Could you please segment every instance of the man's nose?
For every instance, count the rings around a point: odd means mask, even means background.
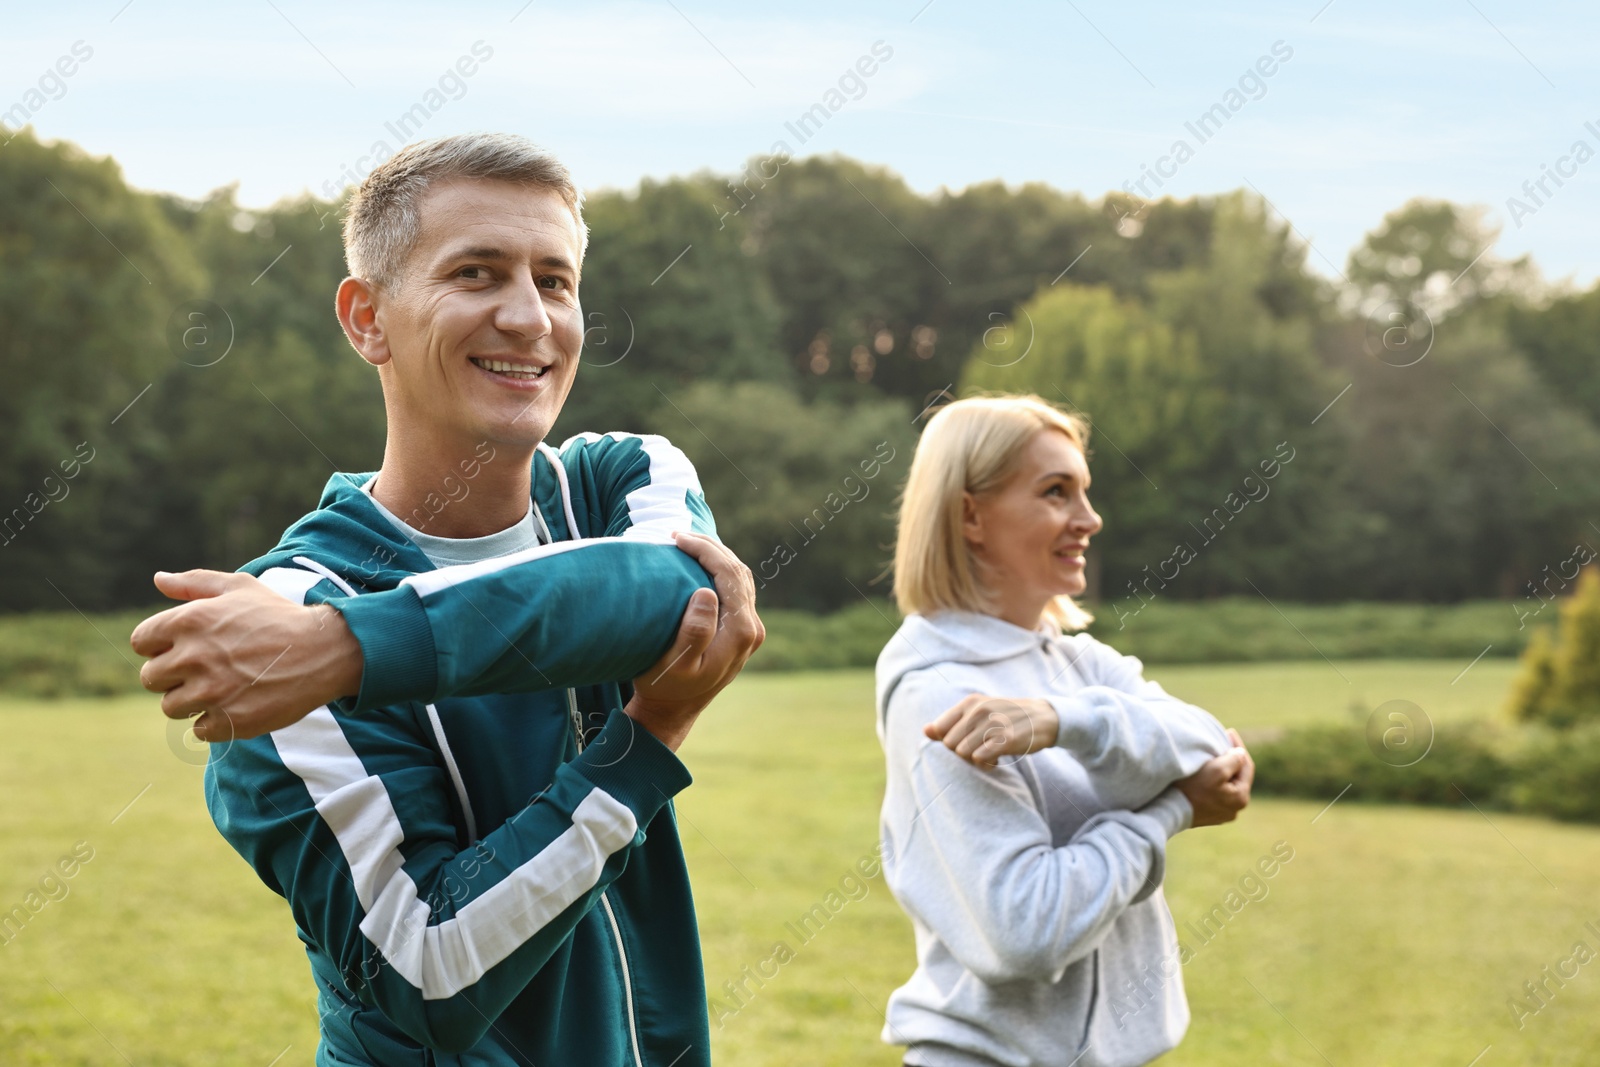
[[[552,333],[552,324],[537,283],[538,279],[532,275],[523,275],[516,284],[507,287],[504,298],[498,307],[495,322],[496,326],[504,332],[518,335],[528,340],[536,340]]]

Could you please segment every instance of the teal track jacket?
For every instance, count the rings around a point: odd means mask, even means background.
[[[243,568],[289,598],[337,607],[363,647],[362,691],[261,738],[212,747],[205,778],[207,806],[222,835],[290,906],[318,988],[321,1035],[317,1064],[537,1066],[544,1067],[696,1067],[710,1062],[704,977],[690,887],[670,799],[692,780],[677,756],[622,712],[635,678],[670,648],[691,593],[712,584],[704,570],[670,541],[673,529],[716,535],[696,474],[684,455],[660,437],[585,433],[554,449],[542,443],[533,461],[533,501],[554,542],[482,563],[437,569],[359,487],[373,475],[333,475],[316,510],[290,528],[274,551]]]

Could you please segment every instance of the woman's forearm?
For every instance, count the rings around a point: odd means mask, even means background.
[[[1102,685],[1089,686],[1067,696],[1047,698],[1059,717],[1056,744],[1071,751],[1088,772],[1097,795],[1109,807],[1136,807],[1148,801],[1173,782],[1190,775],[1207,762],[1233,747],[1223,727],[1210,713],[1161,693],[1136,695]]]
[[[1091,816],[1066,845],[1053,846],[1051,832],[1032,804],[1026,781],[1013,763],[991,771],[974,767],[940,745],[927,745],[909,772],[912,817],[890,829],[891,887],[899,900],[946,944],[962,965],[986,982],[1058,980],[1067,967],[1093,950],[1127,907],[1149,896],[1164,879],[1165,841],[1188,825],[1191,807],[1175,790],[1138,810],[1103,811]]]

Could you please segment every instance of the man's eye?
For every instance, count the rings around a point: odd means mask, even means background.
[[[477,266],[469,266],[461,268],[458,272],[458,276],[471,280],[479,280],[485,277],[484,268]]]
[[[543,287],[551,289],[558,289],[565,288],[565,280],[554,276],[542,276],[539,280],[539,284]]]

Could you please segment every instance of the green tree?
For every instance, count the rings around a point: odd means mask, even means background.
[[[1079,410],[1091,423],[1093,501],[1106,521],[1106,535],[1096,545],[1100,595],[1116,599],[1145,567],[1169,556],[1183,520],[1173,511],[1185,484],[1205,480],[1203,465],[1226,398],[1208,384],[1195,336],[1158,321],[1138,304],[1122,300],[1107,288],[1060,285],[1045,289],[1017,310],[1010,324],[994,328],[973,351],[960,381],[961,392],[1034,393],[1059,405]]]
[[[935,287],[928,293],[937,303],[919,311],[917,317],[937,331],[938,352],[930,362],[885,360],[875,382],[888,391],[925,403],[927,392],[949,385],[966,356],[1022,303],[1050,284],[1106,285],[1121,294],[1136,288],[1139,272],[1130,251],[1135,243],[1117,236],[1114,221],[1104,209],[1088,204],[1080,194],[1063,192],[1035,182],[1014,189],[998,181],[976,184],[958,192],[943,191],[934,197],[925,224],[929,257],[944,265],[954,284]],[[906,373],[921,368],[921,376]]]
[[[938,291],[952,284],[947,270],[929,257],[925,224],[929,206],[890,171],[839,158],[816,157],[786,163],[764,184],[744,183],[737,192],[748,226],[755,260],[780,300],[778,347],[809,393],[841,386],[846,394],[860,391],[850,386],[877,379],[894,363],[917,367],[911,392],[953,362],[942,355],[928,319]],[[893,347],[878,347],[880,335]]]
[[[322,486],[333,471],[370,471],[382,462],[385,422],[378,373],[351,348],[333,312],[333,294],[346,272],[335,206],[309,199],[287,201],[263,212],[242,211],[229,190],[222,190],[191,211],[190,238],[212,278],[208,294],[222,316],[206,325],[232,348],[192,354],[177,362],[160,387],[158,409],[172,413],[166,429],[172,449],[165,478],[171,508],[190,519],[199,533],[198,543],[181,546],[193,562],[230,569],[270,548],[286,527],[315,506]],[[169,565],[199,565],[179,559]]]
[[[1527,295],[1539,284],[1528,257],[1508,262],[1485,254],[1498,237],[1498,229],[1486,221],[1487,209],[1481,206],[1464,206],[1441,200],[1416,198],[1386,215],[1380,227],[1369,233],[1349,257],[1346,276],[1361,300],[1365,314],[1390,300],[1413,306],[1440,320],[1453,309],[1505,293]]]
[[[1354,357],[1349,409],[1344,414],[1356,437],[1348,457],[1353,470],[1361,472],[1356,489],[1361,512],[1372,519],[1368,534],[1344,556],[1378,597],[1441,600],[1488,594],[1516,595],[1523,576],[1569,550],[1600,498],[1600,436],[1593,425],[1561,401],[1491,327],[1460,322],[1418,365],[1396,368],[1358,354]]]
[[[1339,460],[1337,451],[1310,449],[1303,427],[1335,391],[1315,352],[1319,290],[1282,226],[1273,225],[1259,200],[1235,193],[1212,204],[1201,227],[1194,213],[1151,211],[1162,225],[1139,232],[1167,242],[1178,268],[1148,275],[1149,307],[1119,299],[1107,289],[1051,286],[1017,311],[1007,329],[992,331],[973,351],[961,382],[965,389],[1029,391],[1082,408],[1097,426],[1096,501],[1113,533],[1100,543],[1100,594],[1109,598],[1128,595],[1183,544],[1194,553],[1170,588],[1158,579],[1155,587],[1178,597],[1253,591],[1245,580],[1314,593],[1302,562],[1306,545],[1330,546],[1342,527],[1333,502],[1316,497]],[[1226,509],[1244,520],[1224,535],[1196,527],[1243,492],[1264,493],[1262,504],[1245,515],[1243,504]],[[1287,457],[1296,466],[1268,487],[1261,468]],[[1199,261],[1179,236],[1202,232],[1209,244]]]
[[[1523,301],[1537,294],[1537,276],[1526,259],[1504,263],[1490,249],[1495,234],[1482,222],[1482,211],[1438,201],[1415,200],[1388,216],[1351,256],[1347,305],[1359,314],[1323,332],[1324,357],[1351,387],[1324,425],[1342,426],[1350,433],[1344,474],[1357,526],[1337,556],[1374,597],[1446,600],[1467,596],[1516,596],[1524,576],[1569,548],[1600,498],[1596,426],[1507,339],[1506,321],[1525,322],[1531,335],[1542,335],[1547,324],[1518,310]]]
[[[1344,442],[1339,427],[1311,423],[1341,387],[1320,359],[1316,341],[1329,315],[1327,286],[1305,269],[1306,250],[1258,196],[1241,190],[1213,200],[1204,260],[1147,276],[1149,313],[1157,320],[1194,337],[1212,403],[1200,423],[1175,429],[1189,458],[1179,473],[1162,481],[1168,538],[1186,538],[1198,525],[1206,535],[1218,519],[1234,512],[1246,477],[1255,485],[1276,461],[1283,464],[1263,500],[1240,509],[1222,532],[1192,543],[1199,554],[1170,593],[1181,597],[1274,590],[1274,595],[1311,599],[1350,595],[1344,582],[1329,588],[1329,571],[1304,565],[1307,557],[1326,561],[1347,538],[1350,521],[1338,476]],[[1114,588],[1131,576],[1112,575]]]
[[[1306,248],[1251,194],[1142,202],[991,182],[922,197],[891,172],[846,159],[767,157],[730,182],[709,172],[590,197],[584,362],[554,439],[582,430],[658,429],[691,451],[729,536],[758,565],[795,531],[878,440],[908,458],[915,414],[943,387],[1029,390],[1085,410],[1095,421],[1095,497],[1111,528],[1094,563],[1107,596],[1124,593],[1283,445],[1296,455],[1270,490],[1161,592],[1180,598],[1230,592],[1311,599],[1509,597],[1586,532],[1600,499],[1600,288],[1547,301],[1530,262],[1498,260],[1480,210],[1419,199],[1388,215],[1351,258],[1348,285],[1333,287],[1306,269]],[[339,206],[305,198],[250,212],[225,188],[198,202],[129,191],[113,163],[27,134],[0,152],[0,358],[9,388],[0,399],[0,518],[7,518],[0,596],[4,609],[150,603],[149,572],[159,567],[238,566],[310,507],[330,470],[372,470],[382,458],[383,412],[376,373],[351,351],[330,311],[343,270]],[[837,606],[884,571],[892,528],[888,481],[874,481],[766,583],[767,602]],[[1385,347],[1396,328],[1384,301],[1397,302],[1403,346]]]
[[[1557,298],[1543,307],[1514,306],[1507,317],[1510,337],[1546,381],[1566,399],[1586,412],[1592,421],[1600,426],[1600,285],[1586,292]]]
[[[117,582],[131,532],[150,514],[149,502],[115,489],[148,476],[142,461],[160,447],[146,425],[123,413],[132,405],[151,406],[145,390],[174,364],[163,337],[170,312],[203,285],[200,268],[153,198],[127,189],[115,162],[90,158],[68,143],[41,143],[25,130],[0,151],[0,361],[7,387],[0,395],[0,514],[8,520],[0,549],[7,557],[0,571],[0,603],[15,608],[65,608],[62,597],[87,610],[115,603]],[[61,464],[73,462],[92,456],[69,481]]]
[[[761,605],[829,610],[885,594],[887,583],[881,580],[891,559],[895,509],[915,445],[914,411],[906,401],[862,398],[849,405],[823,398],[809,403],[773,383],[698,383],[673,396],[674,404],[657,410],[650,427],[681,446],[695,464],[722,539],[755,573]]]
[[[579,431],[639,430],[665,399],[695,381],[792,381],[793,373],[777,350],[778,307],[757,264],[746,216],[728,214],[728,202],[710,175],[645,182],[633,193],[609,192],[588,198],[585,213],[591,233],[581,287],[586,329],[583,363],[553,437],[556,441]]]

